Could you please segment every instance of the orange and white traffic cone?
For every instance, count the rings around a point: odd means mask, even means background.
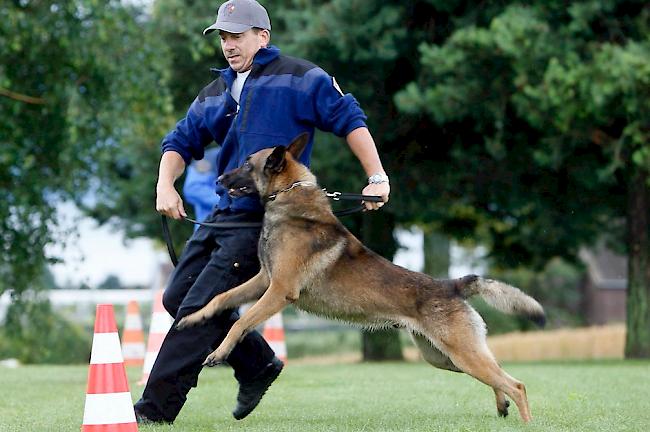
[[[285,363],[287,362],[287,351],[286,347],[285,334],[283,326],[282,314],[279,312],[269,318],[264,325],[263,336],[277,357]]]
[[[147,349],[144,360],[143,371],[143,375],[138,384],[143,385],[146,383],[163,341],[170,328],[173,323],[173,319],[164,308],[162,303],[163,289],[156,291],[154,299],[152,311],[152,316],[148,338]]]
[[[113,305],[108,304],[97,305],[94,331],[82,428],[82,432],[137,432],[138,428],[122,355],[114,313]]]
[[[125,366],[144,366],[145,349],[143,328],[139,308],[137,301],[130,301],[127,306],[127,310],[122,339],[122,352]]]

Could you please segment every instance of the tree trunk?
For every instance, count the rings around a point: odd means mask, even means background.
[[[377,253],[391,261],[397,249],[397,245],[394,236],[395,221],[393,215],[385,211],[377,211],[364,214],[363,218],[360,238],[365,245]],[[400,335],[398,329],[390,329],[388,330],[379,330],[371,332],[365,331],[362,332],[363,361],[399,360],[403,359],[401,347]],[[369,272],[373,269],[367,269]]]
[[[625,353],[625,358],[650,358],[650,241],[648,225],[650,221],[648,216],[650,209],[650,195],[648,185],[648,172],[640,167],[638,172],[633,175],[628,192],[628,209],[627,214],[628,240],[628,276],[627,299],[627,327]]]
[[[447,278],[449,274],[450,258],[450,240],[445,236],[436,232],[427,232],[425,231],[423,240],[424,252],[424,267],[423,272],[435,278]]]
[[[362,332],[362,337],[363,361],[376,361],[403,360],[402,349],[400,338],[400,334],[398,329],[387,329],[389,330],[365,331]]]

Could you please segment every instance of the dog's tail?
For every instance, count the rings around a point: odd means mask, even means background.
[[[489,279],[485,279],[475,275],[470,275],[455,280],[458,293],[464,298],[468,298],[477,295],[483,298],[489,305],[502,312],[509,314],[515,314],[523,316],[531,320],[540,326],[544,326],[546,321],[545,314],[543,308],[537,301],[520,290],[505,283]]]

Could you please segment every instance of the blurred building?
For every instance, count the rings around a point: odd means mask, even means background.
[[[580,253],[580,257],[586,265],[587,269],[582,285],[583,295],[583,308],[588,325],[600,325],[613,322],[624,322],[626,318],[627,259],[625,256],[619,255],[602,246],[594,249],[583,249]]]

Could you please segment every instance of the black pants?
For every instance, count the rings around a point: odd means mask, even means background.
[[[136,404],[137,410],[152,420],[174,421],[186,400],[186,395],[192,387],[196,387],[199,373],[208,354],[220,344],[233,324],[239,318],[236,311],[228,310],[199,326],[178,331],[174,327],[181,318],[203,307],[217,294],[235,287],[249,279],[259,271],[259,262],[257,256],[257,248],[260,228],[231,228],[227,229],[200,227],[189,240],[181,256],[163,296],[164,307],[175,318],[174,323],[164,340],[141,398]],[[236,379],[240,382],[251,381],[273,359],[274,353],[259,333],[252,331],[238,344],[226,360],[234,369]],[[242,222],[261,221],[262,215],[216,211],[205,222]]]

